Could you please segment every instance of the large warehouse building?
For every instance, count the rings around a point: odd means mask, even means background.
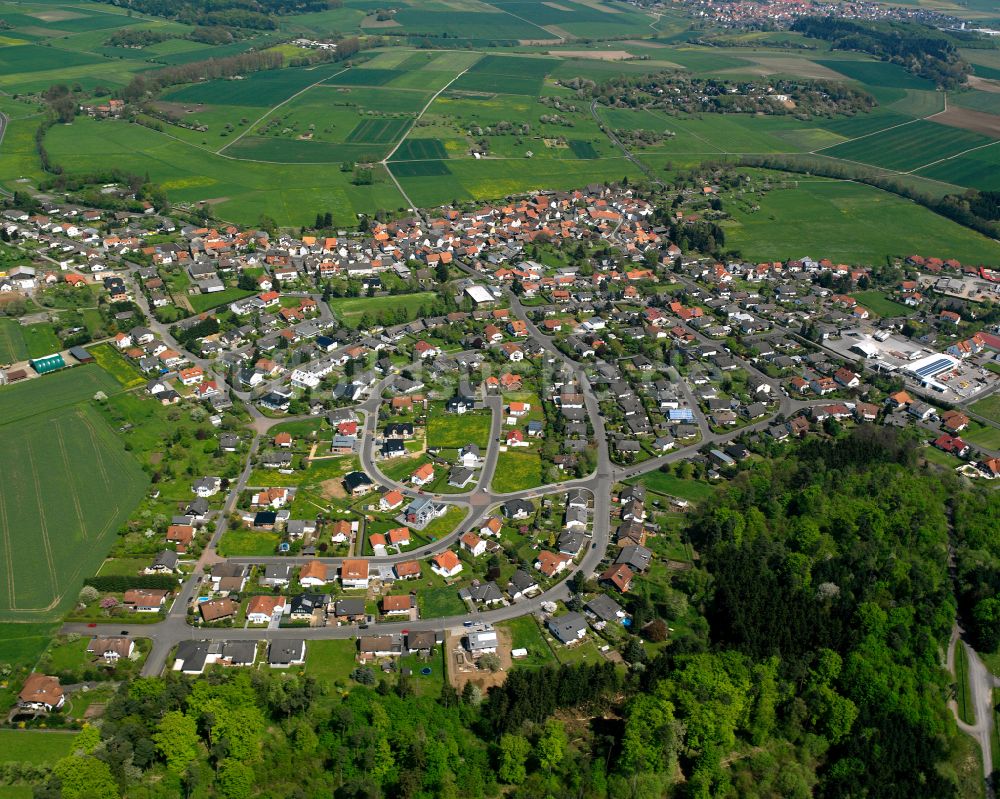
[[[908,374],[926,386],[938,389],[943,388],[934,378],[939,375],[952,370],[960,366],[959,361],[949,355],[934,353],[908,365],[905,370]]]

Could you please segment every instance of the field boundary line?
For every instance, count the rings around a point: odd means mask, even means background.
[[[410,209],[417,208],[414,204],[389,166],[389,160],[404,142],[411,131],[433,103],[445,90],[483,59],[484,55],[480,54],[479,58],[455,76],[447,83],[434,93],[408,127],[394,147],[384,157],[380,163],[393,182]]]
[[[82,535],[85,541],[89,539],[82,509],[79,498],[79,492],[72,486],[70,486],[69,494],[70,494]],[[75,477],[75,474],[70,465],[68,454],[65,443],[62,426],[56,423],[56,437],[62,458],[64,467],[68,476]],[[76,412],[74,415],[78,421],[82,421],[82,415]],[[67,483],[71,482],[67,479]]]
[[[302,94],[332,78],[349,71],[350,67],[346,67],[330,76],[327,76],[304,88],[284,100],[280,103],[274,106],[258,119],[247,126],[246,130],[234,139],[233,139],[214,153],[220,154],[245,136],[258,125],[277,110]]]
[[[106,488],[110,490],[112,486],[103,458],[102,451],[103,451],[97,438],[96,432],[90,420],[83,417],[81,419],[88,432],[94,450],[97,455],[96,459],[101,476]]]
[[[0,531],[2,531],[4,553],[6,561],[6,568],[8,579],[8,588],[9,610],[12,611],[16,610],[14,584],[13,558],[10,537],[10,531],[8,519],[4,492],[0,490]]]
[[[908,172],[900,173],[903,174],[912,174],[920,170],[931,167],[935,165],[961,157],[969,153],[990,147],[1000,144],[1000,140],[996,140],[991,142],[971,148],[947,157],[939,159],[915,168]]]
[[[553,33],[537,23],[513,13],[506,9],[487,1],[483,4],[488,5],[501,13],[506,14],[522,21],[550,35]],[[556,34],[556,37],[563,43],[570,41],[570,39],[565,36]],[[539,38],[543,37],[535,37]]]
[[[843,141],[810,151],[809,154],[818,154],[825,150],[829,149],[883,133],[891,130],[909,125],[919,121],[926,121],[928,117],[920,117],[909,120],[905,122],[879,129],[870,133],[855,137],[846,139]],[[943,112],[935,112],[935,115]]]
[[[26,452],[34,485],[35,499],[38,510],[39,527],[41,534],[43,548],[50,576],[54,596],[62,596],[57,593],[59,589],[47,523],[45,516],[37,468],[30,441],[26,441]],[[51,605],[44,610],[50,609],[55,605]]]

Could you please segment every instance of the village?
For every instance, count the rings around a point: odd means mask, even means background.
[[[847,426],[874,424],[913,428],[925,443],[928,460],[979,481],[1000,478],[996,422],[974,410],[998,388],[1000,326],[980,323],[976,316],[1000,291],[995,271],[917,253],[885,270],[838,264],[819,256],[772,263],[720,262],[677,247],[669,234],[693,223],[715,187],[692,191],[667,219],[630,187],[594,185],[575,192],[538,194],[472,209],[447,208],[334,236],[281,234],[180,224],[156,214],[121,214],[57,205],[0,211],[3,235],[31,258],[0,277],[0,291],[38,304],[52,291],[95,291],[110,310],[100,361],[137,375],[130,391],[180,419],[191,413],[212,425],[207,459],[185,479],[186,498],[150,494],[164,514],[134,550],[114,554],[141,567],[115,578],[67,618],[66,634],[88,637],[109,669],[143,640],[141,671],[200,674],[208,665],[308,667],[308,651],[331,640],[350,643],[354,668],[429,663],[430,653],[443,653],[455,680],[488,683],[536,647],[598,659],[618,659],[630,631],[661,642],[671,630],[644,615],[644,598],[690,567],[693,552],[678,531],[693,502],[764,455],[805,436],[835,437]],[[95,360],[93,344],[68,347],[4,367],[5,384],[40,379]],[[60,707],[61,687],[41,673],[22,690],[21,710],[34,713]],[[504,625],[526,616],[538,625],[530,648]]]

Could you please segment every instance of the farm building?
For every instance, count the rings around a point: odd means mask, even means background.
[[[70,353],[79,363],[84,364],[94,362],[94,356],[89,351],[82,347],[79,346],[73,347],[69,350]]]
[[[28,364],[40,375],[56,371],[67,366],[61,354],[53,354],[30,360]]]

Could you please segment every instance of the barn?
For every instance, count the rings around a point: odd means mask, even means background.
[[[83,347],[79,346],[70,348],[69,352],[79,363],[83,364],[95,362],[94,356],[87,350]]]

